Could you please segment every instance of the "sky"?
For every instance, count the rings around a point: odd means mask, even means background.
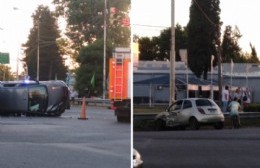
[[[17,58],[23,58],[23,52],[22,54],[21,44],[26,42],[31,28],[33,27],[31,15],[32,15],[40,4],[46,5],[50,6],[50,10],[54,10],[54,6],[51,4],[52,0],[8,0],[0,2],[0,52],[8,52],[10,55],[10,65],[15,73],[16,72]],[[251,42],[255,47],[259,55],[260,51],[260,38],[258,37],[260,28],[258,21],[260,1],[256,0],[220,0],[221,16],[221,20],[223,23],[222,29],[223,31],[226,25],[237,26],[243,36],[240,40],[240,46],[242,50],[250,52],[249,42]],[[140,36],[158,36],[161,30],[171,26],[171,0],[131,0],[131,30],[133,34],[137,34]],[[188,23],[189,17],[189,8],[192,0],[175,0],[175,23],[184,26]],[[22,70],[21,64],[19,67],[19,74]],[[17,11],[13,9],[17,7]]]
[[[238,27],[242,36],[240,40],[239,39],[239,44],[243,51],[251,53],[250,45],[250,41],[254,47],[255,46],[256,50],[260,55],[260,40],[259,35],[260,25],[258,22],[258,17],[260,13],[259,7],[260,5],[260,1],[256,0],[220,0],[220,4],[221,12],[220,16],[223,23],[222,28],[222,35],[226,26],[230,24],[233,28],[236,26]],[[136,34],[140,36],[146,36],[150,37],[159,35],[161,30],[171,26],[171,0],[131,0],[132,9],[131,14],[132,30],[132,34]],[[189,9],[191,4],[191,0],[175,0],[175,24],[179,24],[182,26],[186,26],[189,20]]]
[[[32,14],[36,11],[37,7],[41,4],[50,6],[51,11],[55,8],[51,4],[51,0],[7,0],[0,2],[0,52],[5,52],[9,53],[10,57],[10,62],[9,66],[12,68],[13,72],[16,72],[17,62],[17,58],[22,59],[23,55],[21,44],[26,43],[30,30],[33,26]],[[19,72],[22,72],[22,65],[23,64],[19,63]]]

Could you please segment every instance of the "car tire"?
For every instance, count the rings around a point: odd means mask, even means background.
[[[155,121],[155,130],[157,131],[161,131],[165,129],[165,122],[161,119],[159,119]]]
[[[217,129],[223,129],[224,125],[224,123],[222,122],[218,122],[214,124],[214,128]]]
[[[200,125],[196,118],[192,117],[189,121],[189,125],[192,130],[198,130],[200,127]]]

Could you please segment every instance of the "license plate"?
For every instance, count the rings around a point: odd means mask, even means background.
[[[208,109],[209,112],[214,113],[216,112],[216,109]]]

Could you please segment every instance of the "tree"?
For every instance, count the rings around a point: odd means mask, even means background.
[[[231,59],[235,62],[244,62],[246,61],[244,57],[243,56],[241,49],[238,43],[239,39],[243,36],[240,33],[239,29],[237,27],[233,30],[232,31],[232,26],[229,25],[225,27],[224,33],[221,47],[222,49],[222,54],[221,52],[222,58],[222,62],[225,63],[230,63]]]
[[[75,88],[80,91],[78,92],[82,95],[83,94],[85,89],[88,89],[93,92],[94,91],[89,89],[94,89],[95,93],[99,95],[103,92],[102,84],[103,78],[103,52],[102,54],[103,48],[103,40],[96,40],[95,42],[81,49],[77,58],[77,62],[81,65],[79,67],[76,71],[76,83]],[[108,46],[107,55],[112,52],[112,45],[108,43],[107,48]],[[91,80],[93,76],[94,73],[95,75],[95,87],[91,86]],[[108,56],[107,61],[109,58]]]
[[[249,58],[249,62],[252,63],[259,63],[259,59],[258,59],[255,47],[250,43],[251,53],[251,57]]]
[[[155,41],[155,37],[151,39],[148,37],[143,37],[138,40],[139,44],[139,49],[140,53],[139,58],[141,60],[154,60],[158,59],[158,56],[156,50],[156,44],[157,42]]]
[[[28,68],[28,73],[31,79],[36,79],[37,75],[37,45],[39,41],[39,80],[52,80],[57,79],[64,80],[66,76],[66,68],[64,64],[64,60],[61,55],[56,40],[60,37],[59,33],[56,19],[53,14],[48,7],[43,6],[39,6],[36,11],[32,16],[34,25],[30,32],[28,40],[24,45],[25,49],[25,57],[23,61],[25,61]]]
[[[151,37],[153,38],[144,37],[139,39],[140,56],[140,60],[170,60],[171,39],[171,28],[166,28],[168,29],[163,30],[158,37]],[[180,49],[186,49],[187,47],[187,35],[186,28],[181,26],[178,24],[176,24],[175,31],[175,40],[176,44],[175,47],[177,52],[176,53],[176,61],[180,61],[179,50]]]
[[[71,47],[75,50],[76,59],[80,66],[76,71],[76,88],[81,92],[88,87],[87,81],[89,81],[89,74],[93,75],[93,68],[95,68],[97,72],[95,72],[96,85],[96,89],[97,93],[100,93],[102,84],[100,83],[102,74],[104,40],[104,19],[105,15],[104,8],[104,0],[53,0],[53,2],[56,6],[56,14],[60,16],[65,16],[67,23],[67,32],[66,34],[72,43]],[[129,21],[129,15],[128,17],[129,10],[130,0],[107,0],[106,19],[106,50],[107,60],[104,61],[107,66],[108,59],[112,54],[112,48],[119,47],[130,47],[130,29],[129,25],[123,24],[122,21]],[[110,9],[115,9],[116,13],[115,13]],[[89,68],[92,65],[96,65],[95,67]],[[97,51],[97,45],[99,48]],[[101,59],[102,57],[102,63],[100,59]],[[99,45],[102,43],[103,45]]]
[[[188,40],[188,63],[190,68],[198,78],[199,76],[200,78],[202,74],[204,79],[207,79],[207,74],[210,69],[211,65],[211,55],[217,55],[216,47],[220,45],[220,30],[222,24],[220,20],[220,16],[219,0],[193,0],[190,7],[190,18],[189,22],[187,26]]]
[[[66,17],[67,23],[67,35],[73,43],[73,47],[77,50],[80,50],[82,47],[92,43],[97,39],[103,39],[104,29],[104,0],[53,0],[53,2],[56,6],[56,11],[57,15]],[[107,38],[116,46],[129,46],[130,42],[130,31],[129,27],[123,27],[121,23],[122,19],[129,18],[128,15],[129,10],[130,0],[109,0],[107,6],[107,19],[106,17],[108,27],[107,32]],[[111,10],[108,9],[115,7],[117,12],[115,15],[111,15]],[[111,22],[109,17],[116,17],[112,18],[118,21],[117,23]]]
[[[7,65],[0,64],[0,81],[5,81],[12,80],[16,79],[14,77],[14,74],[12,74],[10,67],[6,66]]]

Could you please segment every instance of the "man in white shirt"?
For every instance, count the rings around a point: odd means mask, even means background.
[[[227,112],[227,108],[230,95],[229,97],[229,87],[227,86],[226,85],[224,90],[223,88],[222,95],[222,111],[223,113]]]

